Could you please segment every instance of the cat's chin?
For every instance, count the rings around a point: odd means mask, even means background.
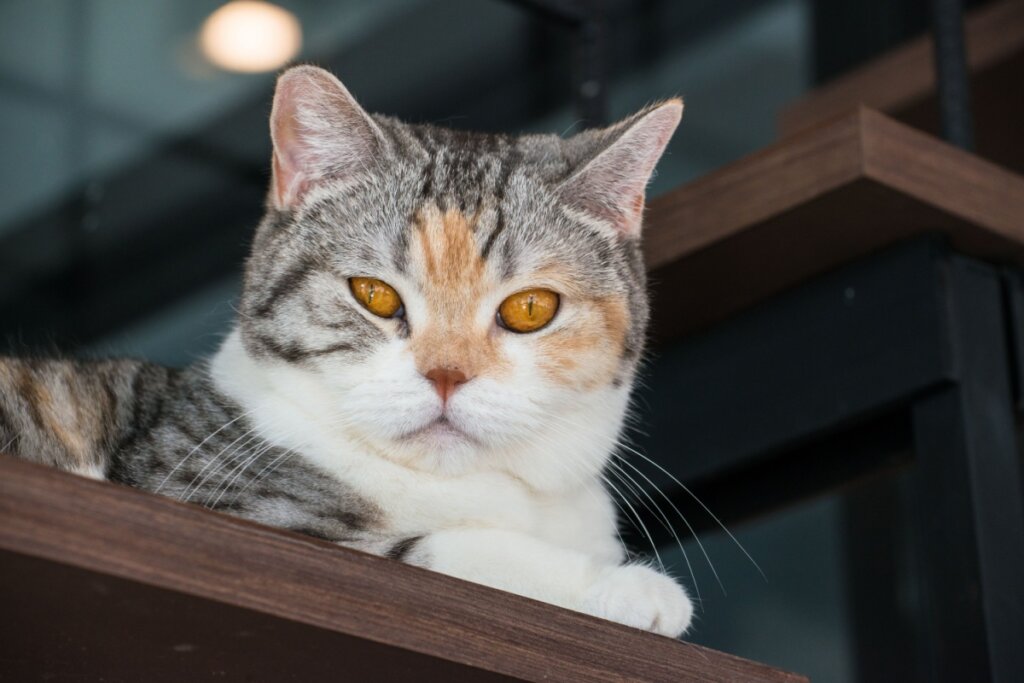
[[[438,426],[429,426],[409,435],[401,440],[380,449],[377,453],[392,461],[416,471],[443,476],[460,476],[480,470],[479,448],[464,434],[450,427]]]

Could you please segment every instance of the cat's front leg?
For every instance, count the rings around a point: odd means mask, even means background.
[[[672,579],[644,565],[632,564],[615,566],[603,564],[584,553],[555,546],[522,533],[487,529],[463,529],[437,532],[416,540],[403,548],[403,559],[412,564],[464,579],[671,637],[678,637],[686,631],[692,619],[692,604],[684,589]]]

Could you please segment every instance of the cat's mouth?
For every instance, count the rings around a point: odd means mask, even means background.
[[[403,436],[403,440],[422,439],[439,442],[450,442],[454,440],[463,441],[474,441],[473,437],[453,424],[446,415],[442,415],[423,426],[409,432]]]

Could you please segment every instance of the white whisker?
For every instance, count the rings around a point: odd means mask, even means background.
[[[159,493],[163,487],[180,467],[195,453],[212,438],[217,434],[238,420],[248,415],[250,411],[244,411],[224,424],[206,437],[198,444],[191,449],[188,454],[181,459],[168,473],[160,483],[154,490],[155,493]]]
[[[619,496],[623,504],[627,506],[632,513],[640,529],[647,539],[650,544],[656,559],[663,573],[667,573],[667,570],[661,557],[656,544],[653,539],[653,535],[649,531],[644,523],[642,518],[626,497],[622,495],[607,477],[599,475],[603,481],[615,491],[620,494]],[[640,498],[637,501],[647,506]]]
[[[766,582],[767,578],[762,569],[744,547],[721,520],[684,484],[670,472],[652,459],[648,457],[636,450],[624,444],[618,444],[653,465],[666,475],[678,486],[694,500],[715,522],[728,536],[754,566],[761,575]]]
[[[271,474],[286,460],[291,456],[296,454],[291,450],[287,450],[277,456],[269,463],[252,479],[248,482],[239,490],[228,504],[229,506],[233,505],[244,492],[249,488]]]
[[[263,455],[275,446],[269,442],[264,442],[253,451],[252,455],[244,459],[224,476],[223,480],[215,486],[213,491],[207,498],[205,506],[209,508],[215,508],[217,504],[223,496],[243,473]],[[216,495],[216,499],[212,498]]]
[[[608,463],[618,475],[626,477],[637,489],[650,500],[655,510],[660,517],[659,521],[662,525],[673,537],[682,554],[693,584],[698,601],[702,600],[698,583],[687,553],[678,535],[663,510],[656,503],[650,493],[645,490],[636,480],[618,466],[612,458]],[[717,579],[717,575],[710,560],[705,552],[705,556]],[[684,522],[693,534],[693,530],[683,517]]]
[[[220,460],[222,456],[245,438],[245,441],[238,447],[243,447],[251,441],[257,434],[258,428],[254,426],[240,435],[219,451],[216,455],[209,459],[194,477],[183,493],[179,496],[179,500],[186,502],[218,471],[231,459],[230,457]],[[207,469],[212,466],[214,468],[207,473]]]
[[[4,446],[0,447],[0,453],[6,452],[17,440],[17,435],[14,435]]]

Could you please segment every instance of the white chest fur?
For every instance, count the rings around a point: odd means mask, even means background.
[[[269,441],[294,450],[354,488],[384,511],[388,532],[398,536],[414,536],[452,529],[497,529],[519,532],[614,563],[622,560],[622,550],[616,535],[614,505],[598,479],[578,479],[578,485],[568,490],[537,492],[515,477],[503,472],[474,472],[458,476],[447,476],[415,470],[381,457],[364,444],[349,437],[343,429],[324,429],[330,422],[317,399],[315,387],[303,385],[303,374],[296,372],[285,378],[271,374],[290,372],[288,368],[266,368],[249,358],[236,331],[228,338],[211,365],[213,379],[218,388],[240,403]],[[291,389],[285,396],[279,389],[283,379]]]

